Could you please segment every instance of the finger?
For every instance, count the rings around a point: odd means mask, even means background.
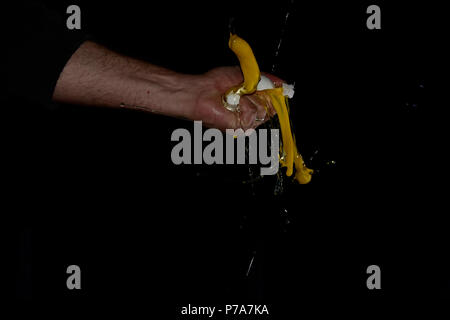
[[[270,99],[268,95],[263,91],[259,92],[255,92],[255,94],[251,95],[252,102],[258,105],[258,108],[263,108],[267,115],[266,119],[267,118],[273,117],[276,113],[276,111],[272,104]]]
[[[233,129],[240,128],[240,123],[239,118],[237,112],[230,111],[223,106],[221,96],[215,96],[201,101],[201,105],[197,109],[199,111],[195,118],[202,120],[204,125],[207,127],[212,127],[217,128],[223,131],[227,129]]]
[[[268,115],[268,107],[267,103],[264,98],[264,97],[257,95],[250,95],[252,96],[247,96],[247,97],[256,109],[256,114],[255,119],[256,125],[262,124],[263,123],[268,120],[269,116]]]
[[[215,118],[212,126],[224,131],[227,129],[236,129],[241,127],[240,122],[240,117],[238,113],[237,112],[233,112],[229,110],[222,106],[222,107],[217,109],[215,113]]]
[[[250,128],[254,128],[255,126],[255,120],[257,117],[257,109],[255,105],[246,97],[242,97],[240,101],[240,112],[239,114],[241,127],[245,130]]]

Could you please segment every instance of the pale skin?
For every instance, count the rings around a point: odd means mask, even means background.
[[[222,103],[222,95],[231,87],[239,84],[244,80],[239,67],[221,67],[213,69],[203,75],[189,75],[179,73],[142,61],[121,55],[93,42],[86,41],[77,50],[68,61],[58,79],[53,95],[53,101],[83,105],[113,107],[121,107],[146,111],[189,120],[201,120],[205,126],[221,129],[254,128],[268,120],[267,110],[271,116],[275,112],[266,102],[257,95],[249,95],[240,99],[240,114],[227,110]],[[276,86],[281,85],[282,80],[269,74],[264,74],[274,81]]]

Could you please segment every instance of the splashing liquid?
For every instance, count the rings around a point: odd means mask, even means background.
[[[277,67],[276,61],[279,55],[281,46],[284,36],[287,25],[288,19],[290,15],[290,11],[287,11],[286,14],[284,21],[284,23],[281,30],[280,36],[277,47],[275,52],[274,61],[271,72],[273,72],[272,73],[276,71],[276,67]]]
[[[277,113],[281,129],[282,137],[282,142],[279,157],[281,166],[287,167],[286,176],[293,176],[295,166],[295,179],[301,184],[306,184],[310,182],[313,170],[306,167],[302,157],[298,151],[291,128],[291,124],[289,116],[289,111],[288,98],[284,96],[282,87],[257,91],[256,90],[260,77],[260,71],[254,55],[252,49],[246,41],[234,34],[230,34],[229,47],[235,54],[239,60],[242,73],[244,77],[244,82],[238,86],[232,87],[225,94],[225,98],[229,95],[238,95],[240,96],[254,93],[262,97],[271,104]],[[267,104],[266,108],[268,112]]]

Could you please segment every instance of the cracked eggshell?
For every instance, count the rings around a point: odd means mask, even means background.
[[[257,86],[257,91],[265,90],[267,89],[271,89],[275,88],[275,87],[272,81],[267,77],[263,75],[261,75],[260,78],[260,80]]]
[[[289,84],[285,83],[282,84],[283,90],[283,94],[284,96],[288,96],[288,98],[292,98],[293,97],[295,92],[294,89],[294,85]]]
[[[263,75],[261,75],[260,80],[257,86],[257,91],[261,91],[263,90],[276,88],[273,82],[267,77]],[[283,93],[284,96],[288,96],[289,98],[293,97],[295,92],[294,89],[294,85],[289,84],[285,83],[282,83]]]
[[[230,105],[238,105],[240,100],[240,95],[233,93],[229,93],[226,98],[226,102]]]

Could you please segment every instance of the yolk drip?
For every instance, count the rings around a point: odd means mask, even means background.
[[[313,170],[306,167],[302,157],[298,152],[296,145],[294,136],[291,130],[291,125],[289,115],[288,98],[283,95],[283,88],[275,88],[261,91],[257,94],[264,94],[268,96],[272,104],[278,115],[281,129],[282,139],[282,147],[280,159],[280,164],[285,167],[287,167],[286,175],[291,176],[293,172],[293,168],[295,165],[295,179],[301,184],[306,184],[310,182]]]
[[[282,144],[280,152],[280,163],[283,167],[287,167],[286,175],[291,176],[294,172],[293,168],[295,167],[295,179],[301,184],[306,184],[310,182],[313,170],[306,167],[302,157],[298,152],[293,134],[291,130],[291,125],[289,115],[288,97],[284,96],[282,87],[272,89],[268,89],[256,92],[256,94],[264,96],[269,99],[271,103],[278,115],[282,136]],[[242,73],[244,77],[244,81],[241,85],[234,87],[227,91],[226,95],[232,93],[241,95],[246,94],[251,94],[255,92],[260,78],[260,71],[252,50],[248,43],[236,35],[230,34],[229,45],[230,49],[234,52],[239,60]]]

